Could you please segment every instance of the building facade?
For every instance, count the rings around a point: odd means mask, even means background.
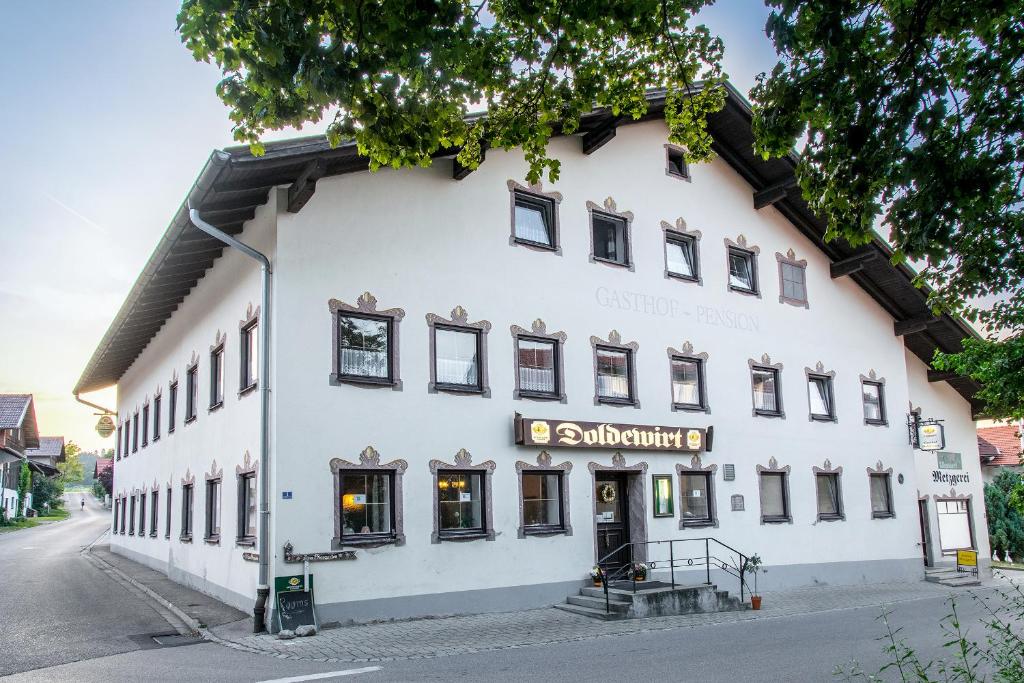
[[[509,609],[554,604],[579,587],[596,562],[647,561],[656,579],[667,570],[664,541],[701,567],[706,537],[766,562],[759,588],[914,579],[961,547],[987,552],[981,480],[968,379],[937,376],[921,359],[971,333],[958,320],[931,317],[908,272],[889,264],[881,241],[864,250],[829,243],[792,183],[792,160],[758,161],[750,152],[749,108],[735,92],[712,124],[718,159],[687,168],[659,116],[613,129],[596,113],[577,136],[554,138],[550,152],[562,161],[557,183],[529,184],[522,152],[493,150],[474,172],[440,159],[432,168],[369,172],[350,146],[332,150],[314,140],[280,144],[257,160],[243,150],[215,153],[189,196],[204,218],[267,255],[273,264],[270,362],[270,547],[272,576],[300,575],[309,558],[321,621],[340,621]],[[118,384],[112,548],[247,610],[255,597],[260,418],[257,331],[263,323],[259,272],[240,252],[222,249],[189,226],[181,212],[79,382],[78,392]],[[947,451],[962,455],[955,473],[908,443],[908,415],[943,420]],[[672,555],[684,580],[703,581],[680,558]]]
[[[1024,468],[1021,463],[1021,458],[1024,453],[1024,420],[1014,423],[1000,424],[978,428],[977,433],[979,452],[981,459],[984,483],[990,483],[1002,470],[1008,470],[1020,474]]]

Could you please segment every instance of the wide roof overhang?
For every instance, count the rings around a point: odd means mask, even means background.
[[[254,157],[246,146],[213,151],[87,365],[74,390],[75,394],[99,390],[117,382],[223,252],[224,245],[192,225],[188,217],[189,202],[204,219],[230,235],[238,235],[276,186],[288,188],[287,210],[298,211],[310,199],[320,178],[367,170],[368,161],[350,141],[332,149],[322,135],[266,144],[265,155]],[[934,316],[927,302],[927,290],[914,285],[915,272],[908,265],[891,263],[892,249],[879,237],[869,244],[855,247],[840,238],[825,242],[826,223],[812,212],[795,181],[796,155],[766,160],[755,154],[751,107],[742,94],[729,85],[724,109],[708,118],[715,152],[751,185],[755,207],[772,205],[832,261],[833,277],[848,276],[894,318],[894,334],[902,336],[905,346],[929,366],[935,351],[958,352],[964,339],[978,335],[961,319],[948,315]],[[616,116],[606,110],[596,110],[583,119],[578,133],[584,153],[595,153],[615,135],[616,128],[638,122]],[[929,370],[930,381],[946,381],[968,401],[977,415],[981,405],[973,398],[979,387],[973,379]],[[665,92],[653,90],[649,95],[649,112],[640,121],[664,117]],[[453,160],[453,179],[463,178],[470,172]],[[448,150],[437,157],[453,157],[458,150]]]

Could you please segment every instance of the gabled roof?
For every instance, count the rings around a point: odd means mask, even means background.
[[[22,429],[26,448],[35,448],[39,446],[39,439],[34,407],[33,395],[29,394],[0,394],[0,429]]]
[[[1012,424],[1008,425],[980,428],[977,430],[978,434],[979,453],[981,457],[983,465],[995,467],[1000,466],[1016,466],[1021,465],[1022,445],[1021,426]]]
[[[63,436],[56,437],[48,436],[41,436],[39,439],[39,446],[36,448],[30,448],[26,449],[25,455],[31,458],[40,458],[45,457],[52,458],[54,463],[65,459],[65,440]]]
[[[95,461],[94,470],[94,478],[98,478],[100,474],[113,469],[113,458],[99,458]]]
[[[86,367],[74,390],[76,394],[100,389],[117,382],[223,251],[223,245],[191,225],[188,216],[188,200],[204,219],[230,235],[238,234],[275,187],[288,186],[288,211],[298,211],[314,193],[318,178],[366,170],[369,164],[350,141],[332,149],[322,135],[266,144],[264,156],[254,157],[246,146],[213,151]],[[795,182],[796,156],[766,160],[755,154],[751,107],[742,95],[728,84],[725,108],[709,118],[709,129],[714,139],[714,151],[751,185],[754,207],[773,205],[842,270],[833,272],[834,277],[849,276],[896,320],[894,332],[902,335],[905,346],[929,365],[936,349],[948,352],[960,351],[962,340],[976,333],[959,319],[946,315],[934,318],[926,301],[927,291],[913,286],[914,272],[909,266],[891,264],[892,251],[880,237],[867,245],[854,247],[842,240],[824,241],[826,223],[812,213]],[[599,153],[599,148],[615,136],[616,127],[631,124],[607,110],[597,110],[584,117],[578,132],[584,153]],[[932,381],[947,381],[978,410],[980,405],[972,401],[978,385],[968,378],[930,371]],[[649,111],[642,121],[664,117],[665,91],[653,91],[648,94]],[[469,172],[453,161],[453,178],[463,177]],[[452,158],[457,149],[437,155]]]

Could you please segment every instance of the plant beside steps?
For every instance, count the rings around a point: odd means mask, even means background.
[[[603,620],[613,620],[643,617],[744,610],[750,608],[736,597],[729,595],[728,591],[719,591],[715,585],[701,585],[693,586],[663,587],[646,589],[639,585],[636,594],[629,590],[609,588],[607,610],[604,589],[600,587],[585,587],[580,589],[578,595],[567,596],[566,603],[555,605],[555,608],[581,615]]]
[[[949,587],[965,587],[982,585],[978,576],[963,572],[957,572],[955,567],[937,567],[925,569],[925,580],[934,583]]]

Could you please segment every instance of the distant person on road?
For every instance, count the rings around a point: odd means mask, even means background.
[[[85,505],[85,501],[84,496],[81,500],[81,509],[84,510]]]

